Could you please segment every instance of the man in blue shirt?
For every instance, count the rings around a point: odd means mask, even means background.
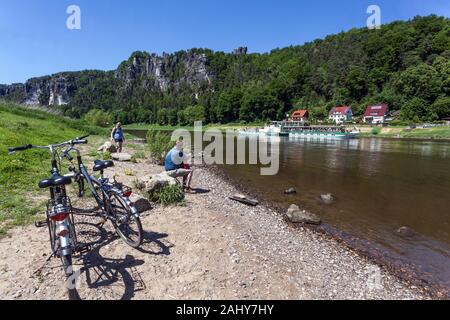
[[[174,178],[183,177],[183,186],[184,192],[189,193],[196,193],[191,187],[192,175],[193,177],[193,171],[185,161],[187,155],[183,151],[183,141],[178,141],[175,147],[168,152],[165,158],[165,169],[168,175]]]

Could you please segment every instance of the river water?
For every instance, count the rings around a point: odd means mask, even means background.
[[[407,267],[427,282],[445,287],[450,293],[450,142],[436,142],[367,138],[351,140],[307,140],[287,138],[277,138],[280,145],[280,170],[276,176],[260,176],[260,166],[250,165],[221,166],[225,173],[233,179],[259,194],[261,198],[285,207],[295,203],[305,209],[320,215],[326,225],[332,229],[351,236],[393,264],[402,267]],[[320,194],[331,193],[336,196],[336,203],[326,205],[320,201]],[[298,192],[294,195],[285,195],[284,191],[293,186]],[[409,228],[407,234],[400,234],[396,231],[403,226]]]

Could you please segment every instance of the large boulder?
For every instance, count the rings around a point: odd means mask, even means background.
[[[291,205],[286,214],[287,219],[291,222],[294,223],[303,223],[307,224],[320,225],[321,223],[321,218],[316,215],[305,210],[301,210],[297,205]]]
[[[161,190],[166,187],[170,186],[177,185],[177,180],[171,177],[165,172],[140,178],[136,181],[136,185],[138,189],[147,193],[148,194],[153,194]]]
[[[124,162],[131,161],[132,157],[133,156],[127,153],[114,153],[112,154],[111,155],[112,159],[117,161]]]
[[[117,147],[113,144],[111,142],[107,141],[97,150],[104,153],[108,152],[111,153],[116,153],[117,151]]]

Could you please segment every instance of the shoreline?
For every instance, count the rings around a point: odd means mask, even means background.
[[[384,257],[382,253],[364,244],[365,240],[355,237],[348,233],[343,232],[333,227],[325,222],[318,226],[305,224],[296,224],[291,222],[284,218],[284,222],[290,227],[294,229],[300,229],[305,228],[321,236],[323,236],[354,252],[363,259],[367,259],[369,262],[374,263],[396,277],[408,283],[413,286],[417,286],[433,299],[450,299],[450,289],[436,284],[430,284],[417,273],[405,264],[396,264]],[[216,166],[206,168],[221,179],[232,185],[242,193],[260,201],[259,205],[269,209],[284,217],[287,207],[277,203],[260,199],[260,195],[256,194],[253,190],[247,187],[240,182],[236,181],[232,178],[228,177],[221,169]]]

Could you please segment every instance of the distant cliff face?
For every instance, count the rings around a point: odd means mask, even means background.
[[[171,87],[175,89],[181,85],[186,84],[193,87],[197,86],[201,83],[211,83],[212,76],[207,69],[207,59],[205,54],[201,53],[195,53],[191,51],[181,52],[175,54],[164,54],[161,56],[140,52],[134,53],[129,60],[120,65],[115,74],[116,78],[127,86],[133,85],[136,81],[143,80],[146,85],[152,85],[158,88],[162,91],[166,91]]]
[[[204,83],[210,84],[213,76],[207,71],[207,59],[205,54],[191,51],[184,51],[174,54],[164,54],[160,56],[143,52],[136,52],[126,61],[122,63],[114,73],[116,89],[132,89],[139,87],[163,92],[171,89],[175,91],[182,86],[191,87],[194,91]],[[0,85],[0,98],[28,105],[59,106],[70,104],[72,100],[79,90],[88,86],[89,82],[84,79],[89,71],[61,73],[55,75],[29,79],[25,84]],[[97,71],[95,78],[106,76],[106,72]]]
[[[10,100],[28,105],[49,105],[59,106],[69,104],[71,98],[68,92],[66,79],[62,73],[54,76],[48,76],[37,78],[33,78],[29,80],[24,84],[4,85],[0,86],[0,97]]]

